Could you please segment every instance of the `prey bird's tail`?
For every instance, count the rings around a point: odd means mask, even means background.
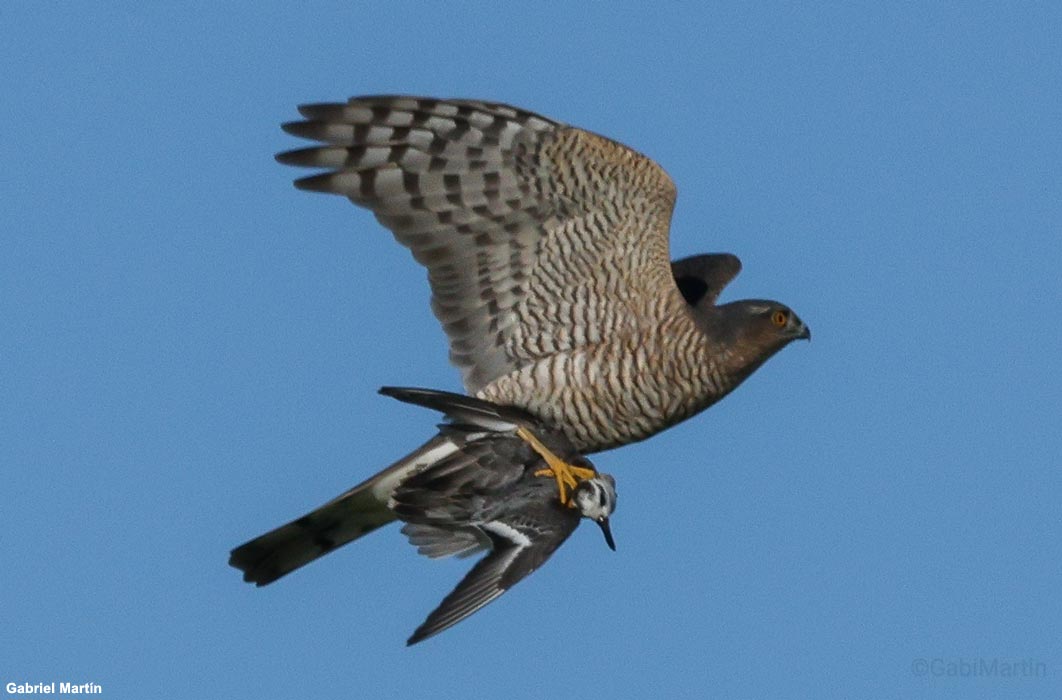
[[[441,435],[434,438],[417,450],[355,487],[313,511],[289,523],[260,536],[232,550],[228,564],[244,572],[244,580],[260,586],[266,585],[334,550],[396,519],[388,505],[389,499],[396,486],[409,475],[429,466],[457,450],[458,446],[450,439]]]

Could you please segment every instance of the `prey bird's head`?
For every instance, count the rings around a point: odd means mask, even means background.
[[[582,516],[591,519],[601,527],[607,544],[614,552],[616,548],[610,529],[609,518],[615,508],[617,497],[614,478],[607,474],[599,474],[591,478],[581,481],[572,492],[572,503]]]

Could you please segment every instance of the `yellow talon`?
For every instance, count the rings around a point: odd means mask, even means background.
[[[573,489],[581,481],[589,479],[595,476],[596,472],[592,469],[576,466],[564,461],[541,443],[531,432],[522,426],[517,429],[517,435],[526,441],[547,463],[550,467],[533,472],[535,476],[552,476],[556,478],[561,504],[571,506],[569,489]]]

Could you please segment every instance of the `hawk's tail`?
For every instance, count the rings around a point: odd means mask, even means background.
[[[533,422],[534,418],[522,410],[511,406],[500,405],[471,396],[437,390],[418,388],[385,386],[380,389],[379,393],[407,403],[423,406],[441,412],[453,424],[473,426],[493,432],[512,433],[523,424]]]
[[[315,510],[289,523],[260,536],[232,550],[228,564],[244,572],[244,580],[263,586],[366,534],[394,520],[395,516],[388,508],[388,500],[396,485],[408,475],[438,461],[459,448],[449,439],[439,435],[420,448],[369,479]]]

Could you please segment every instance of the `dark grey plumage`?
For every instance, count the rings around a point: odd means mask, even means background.
[[[540,424],[521,410],[498,406],[470,397],[428,390],[385,388],[380,393],[444,412],[448,421],[418,459],[398,463],[318,510],[234,549],[229,564],[244,571],[246,581],[266,584],[394,518],[406,521],[403,531],[422,554],[432,557],[465,556],[485,549],[489,551],[408,640],[410,645],[444,630],[475,612],[539,567],[568,538],[583,517],[591,518],[601,526],[610,547],[614,548],[608,518],[615,506],[615,485],[611,476],[596,474],[575,486],[571,508],[560,503],[554,478],[535,474],[547,466],[542,456],[519,432],[528,429],[551,453],[572,464],[592,470],[593,466],[575,451],[562,432]],[[381,489],[386,491],[386,518],[380,510]]]

